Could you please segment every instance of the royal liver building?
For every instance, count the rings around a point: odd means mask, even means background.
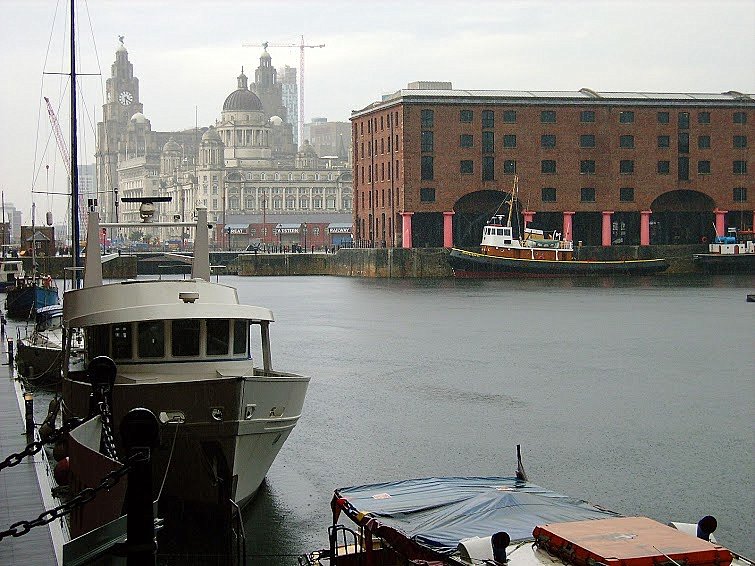
[[[108,222],[139,222],[138,203],[122,203],[122,197],[171,196],[171,202],[158,204],[156,216],[161,220],[188,219],[196,206],[207,206],[209,220],[222,227],[230,216],[266,214],[299,216],[337,213],[350,214],[352,209],[352,175],[347,163],[349,147],[341,147],[339,159],[321,159],[306,139],[298,149],[282,98],[282,90],[268,52],[263,51],[252,85],[242,69],[236,80],[236,88],[226,98],[219,117],[214,125],[173,132],[153,131],[139,97],[139,85],[122,39],[106,85],[106,102],[103,107],[103,121],[99,123],[96,155],[100,214]]]

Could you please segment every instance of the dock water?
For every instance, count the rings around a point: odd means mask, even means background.
[[[45,511],[55,506],[49,491],[50,478],[43,454],[24,457],[19,464],[0,470],[0,531],[6,531],[14,522],[35,520]],[[15,377],[15,371],[8,358],[8,342],[3,335],[0,356],[3,366],[0,370],[0,461],[4,461],[9,455],[23,452],[29,442],[25,429],[25,416],[22,385]],[[47,525],[33,528],[23,535],[16,537],[10,535],[0,540],[0,565],[49,565],[62,563],[62,543],[61,518]]]

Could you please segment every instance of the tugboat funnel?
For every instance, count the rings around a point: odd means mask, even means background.
[[[197,225],[195,237],[192,270],[192,277],[196,279],[203,279],[209,282],[210,278],[209,245],[209,240],[207,220],[207,208],[200,207],[196,209],[197,219]]]

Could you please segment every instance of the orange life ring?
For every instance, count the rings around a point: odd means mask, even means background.
[[[704,244],[708,243],[708,238],[706,236],[702,236],[701,239],[701,243]]]

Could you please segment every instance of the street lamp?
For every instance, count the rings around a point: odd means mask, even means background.
[[[307,226],[306,221],[304,224],[303,222],[304,238],[304,251],[306,254],[307,248]]]
[[[228,240],[228,251],[231,251],[231,228],[229,225],[226,229]]]

